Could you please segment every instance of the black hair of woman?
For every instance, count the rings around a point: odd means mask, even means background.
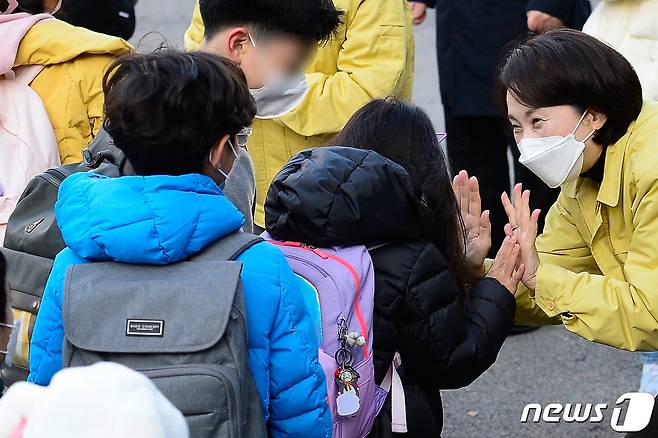
[[[615,143],[625,135],[630,125],[639,115],[643,104],[641,83],[631,64],[618,52],[600,40],[577,30],[562,28],[531,36],[514,47],[504,56],[500,68],[496,94],[500,106],[507,115],[506,95],[508,91],[521,103],[530,108],[539,108],[572,105],[581,113],[590,108],[605,114],[607,121],[593,136],[593,140],[604,147]]]
[[[353,115],[344,128],[332,141],[331,145],[355,147],[372,150],[402,166],[410,176],[419,200],[427,205],[434,213],[425,237],[437,246],[449,264],[449,269],[455,276],[462,296],[466,296],[467,290],[465,285],[473,280],[468,272],[465,254],[464,225],[452,186],[446,158],[440,147],[434,127],[428,115],[420,108],[412,104],[393,98],[372,100]]]

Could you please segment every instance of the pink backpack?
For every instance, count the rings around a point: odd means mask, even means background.
[[[7,222],[28,182],[35,176],[50,168],[61,164],[53,129],[41,99],[29,85],[44,67],[39,65],[12,68],[18,46],[24,35],[37,21],[53,18],[44,13],[36,16],[21,13],[9,15],[0,15],[0,38],[3,42],[3,52],[0,56],[0,75],[5,75],[0,81],[0,247],[4,241]]]

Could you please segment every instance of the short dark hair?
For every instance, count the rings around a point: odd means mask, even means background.
[[[230,26],[241,25],[252,26],[257,33],[276,32],[284,32],[293,34],[320,42],[327,41],[337,30],[341,23],[342,12],[337,9],[331,0],[200,0],[199,4],[201,16],[205,27],[205,36],[210,37]]]
[[[591,108],[607,115],[607,120],[602,128],[593,137],[594,141],[604,146],[611,145],[624,136],[630,125],[639,115],[643,104],[641,83],[631,64],[616,50],[595,38],[582,32],[570,29],[557,29],[533,36],[510,50],[501,64],[497,94],[502,107],[506,110],[505,96],[508,91],[523,104],[533,108],[567,105],[572,105],[582,111]]]
[[[105,95],[105,128],[112,137],[116,146],[123,151],[138,174],[143,175],[163,174],[176,175],[201,172],[213,146],[225,135],[235,136],[243,127],[250,126],[256,113],[256,107],[241,69],[232,62],[209,53],[199,52],[188,53],[172,50],[161,50],[151,54],[134,54],[123,56],[112,63],[103,79],[103,88]]]
[[[0,323],[9,323],[5,319],[7,315],[5,315],[5,311],[7,304],[7,294],[9,291],[5,290],[6,281],[7,275],[7,263],[5,258],[2,252],[0,250]]]

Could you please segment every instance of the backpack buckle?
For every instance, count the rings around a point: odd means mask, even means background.
[[[98,168],[110,153],[109,151],[103,151],[93,154],[91,150],[88,148],[82,151],[82,153],[84,164],[91,169],[95,169]]]

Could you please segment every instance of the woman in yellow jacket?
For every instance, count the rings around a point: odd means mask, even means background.
[[[503,203],[510,219],[505,232],[517,237],[521,246],[520,269],[524,269],[523,284],[517,292],[516,323],[531,325],[562,324],[566,329],[592,341],[627,350],[657,351],[658,344],[658,103],[643,103],[640,82],[629,62],[613,49],[596,39],[578,31],[560,29],[530,38],[508,54],[500,72],[501,94],[521,152],[520,161],[551,187],[561,187],[559,198],[548,213],[543,234],[536,239],[538,211],[529,212],[530,193],[517,184],[511,200],[503,193]],[[476,181],[463,173],[456,178],[455,186],[459,193],[464,193],[462,205],[470,238],[470,259],[474,266],[481,266],[484,255],[477,251],[479,228],[479,195]]]
[[[62,163],[67,164],[81,161],[81,152],[91,141],[101,128],[103,116],[103,104],[102,79],[105,69],[115,57],[132,51],[132,47],[122,39],[93,32],[83,28],[72,26],[60,20],[46,20],[35,24],[23,38],[16,53],[15,66],[32,65],[44,65],[43,69],[30,84],[43,101],[54,131]],[[51,10],[56,1],[45,0],[39,9],[34,1],[19,1],[19,8],[15,12],[38,13]],[[67,0],[63,0],[62,6],[66,7]]]
[[[307,70],[308,93],[302,102],[287,114],[274,120],[255,120],[248,146],[253,160],[256,177],[256,209],[254,222],[260,227],[264,227],[264,216],[263,203],[272,179],[292,156],[306,148],[323,144],[341,129],[354,112],[373,98],[392,95],[408,100],[411,96],[413,82],[415,49],[411,17],[406,0],[334,0],[335,6],[344,12],[343,23],[336,36],[327,44],[320,47],[315,58]],[[204,29],[197,1],[191,25],[184,36],[187,50],[195,50],[203,40]]]

